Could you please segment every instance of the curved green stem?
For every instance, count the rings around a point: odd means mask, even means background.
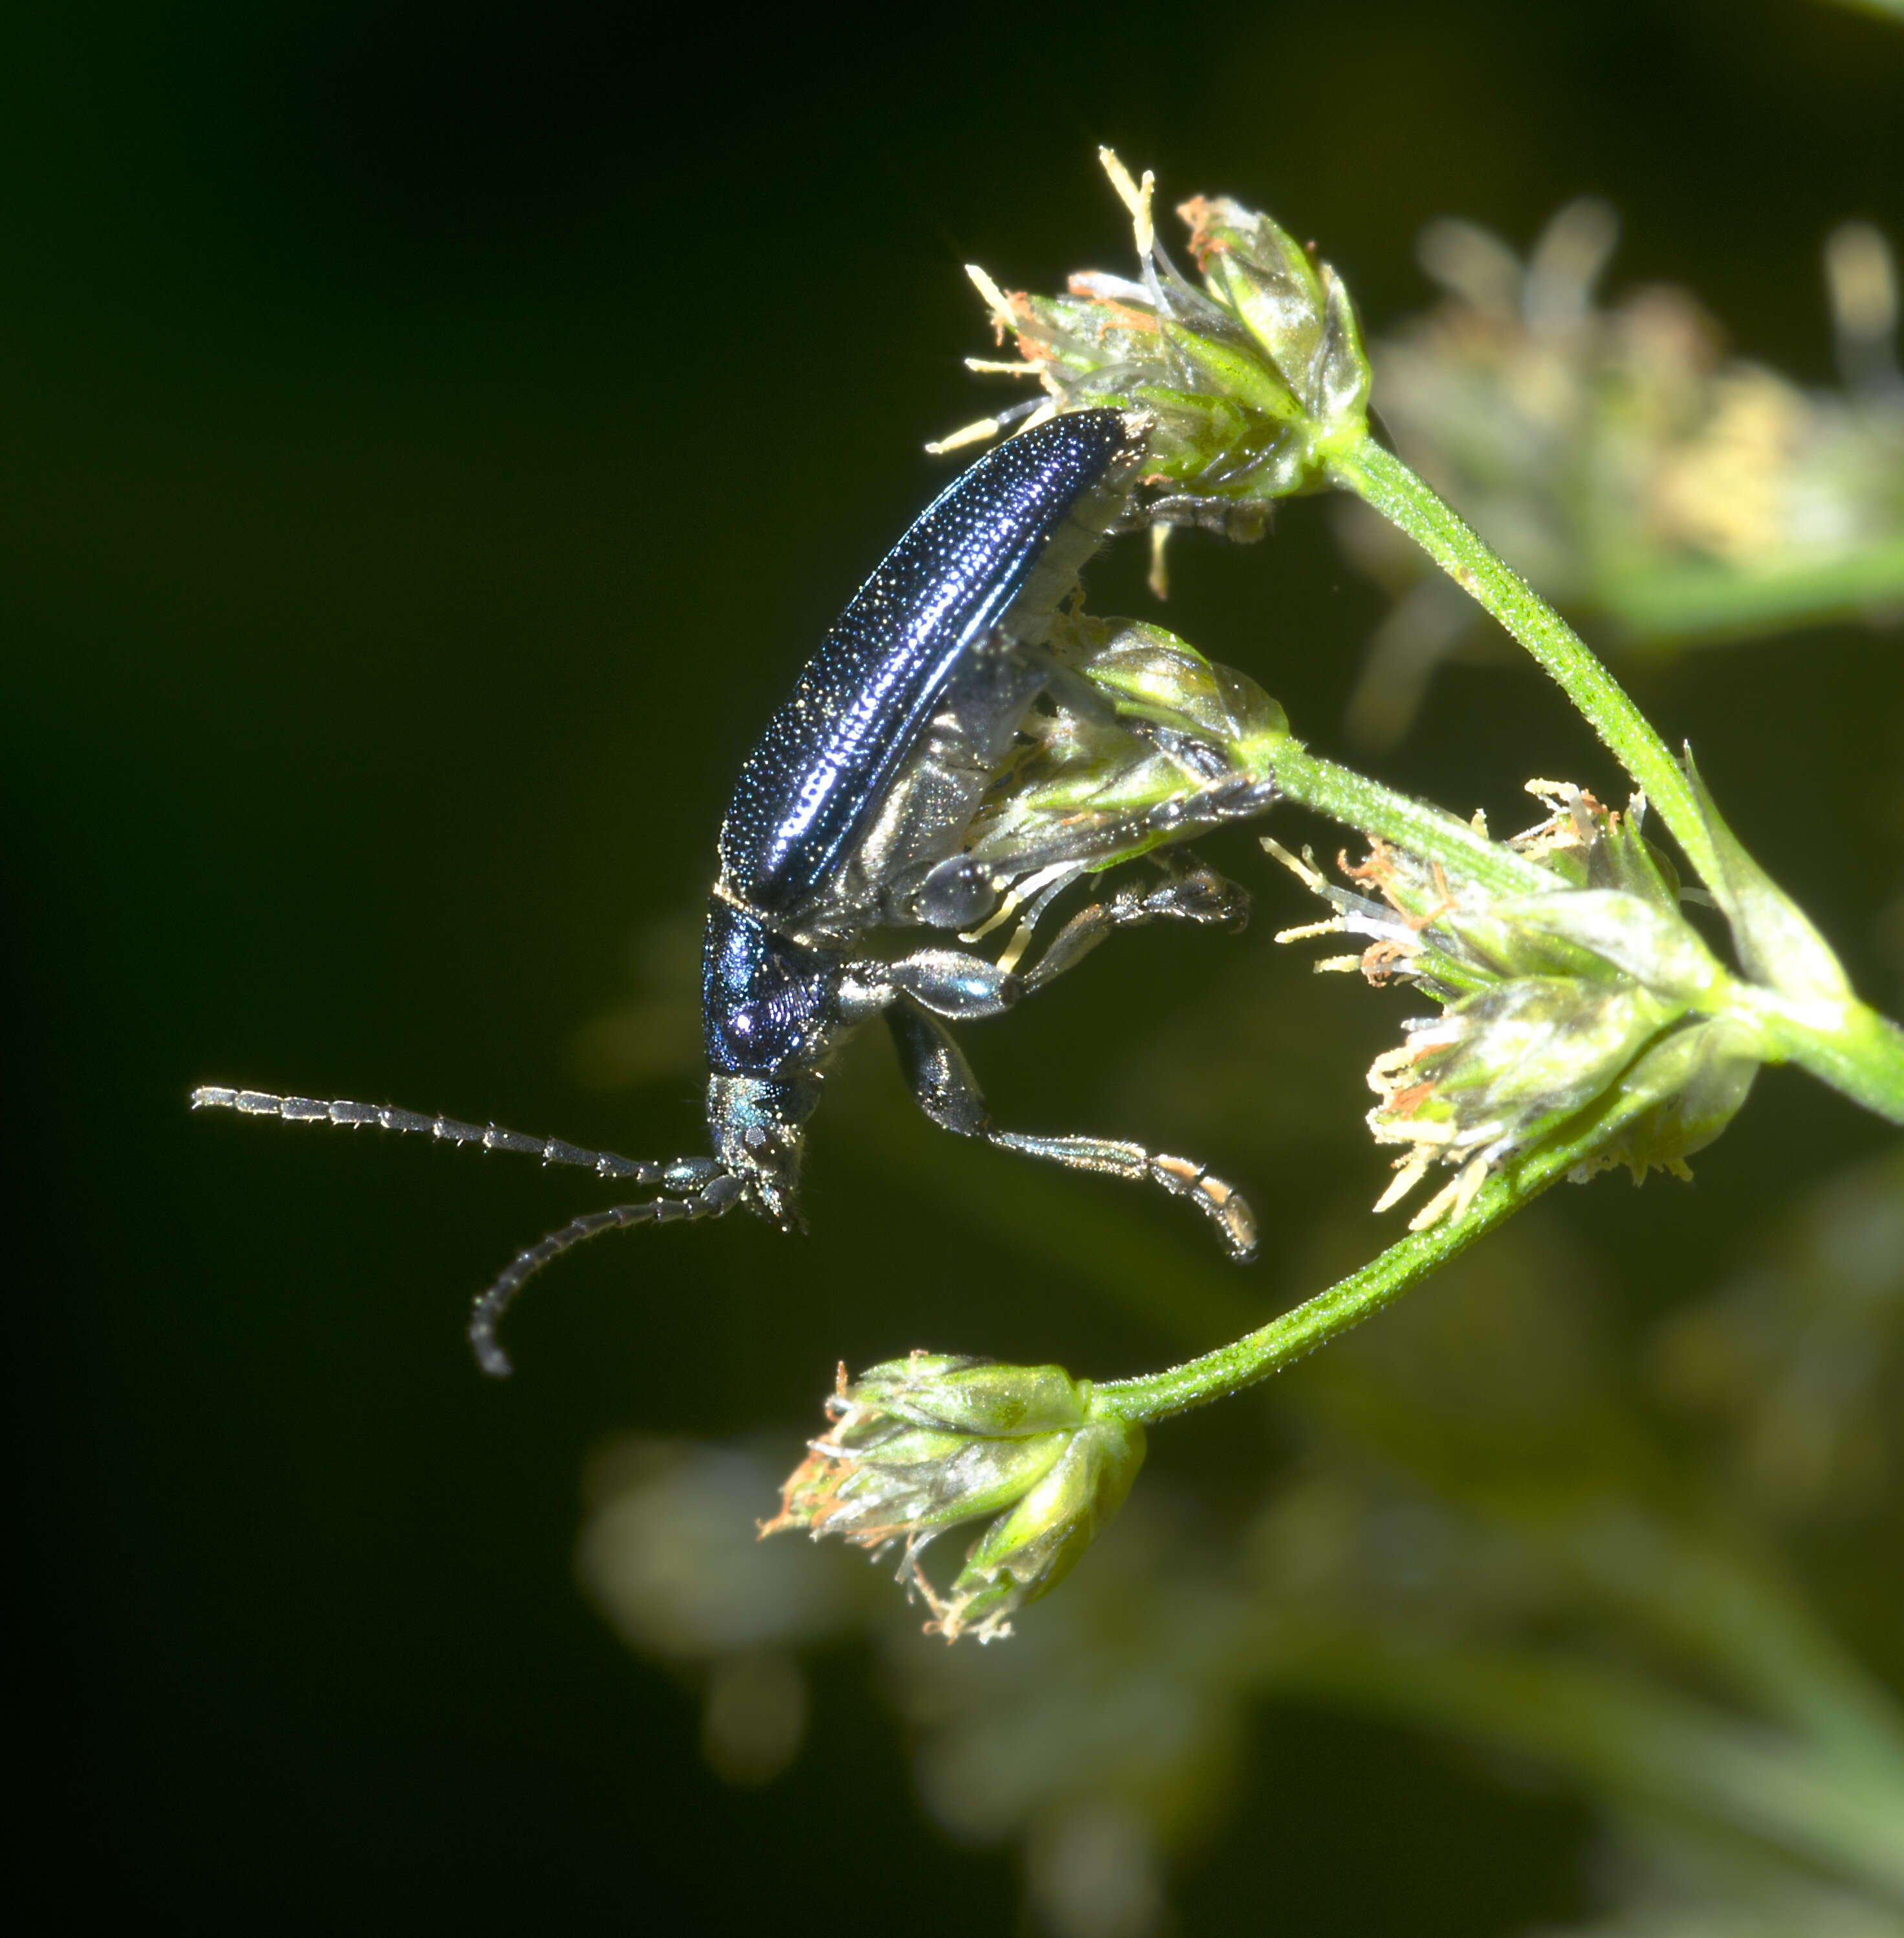
[[[1483,539],[1401,460],[1365,434],[1332,450],[1329,469],[1332,481],[1359,497],[1417,542],[1517,639],[1555,679],[1645,794],[1702,879],[1716,886],[1720,864],[1684,772],[1659,734],[1578,636]]]
[[[1605,1147],[1621,1127],[1657,1103],[1657,1096],[1616,1089],[1581,1115],[1572,1135],[1511,1162],[1482,1186],[1463,1215],[1405,1237],[1334,1286],[1230,1344],[1157,1374],[1096,1385],[1090,1402],[1092,1412],[1149,1425],[1226,1398],[1270,1378],[1379,1311],[1563,1177],[1573,1167]]]
[[[1596,606],[1605,616],[1641,647],[1699,645],[1762,634],[1775,626],[1802,627],[1857,617],[1904,600],[1904,540],[1893,540],[1824,560],[1743,571],[1718,560],[1615,570],[1602,578],[1596,591]]]

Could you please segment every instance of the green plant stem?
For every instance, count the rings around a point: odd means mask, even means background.
[[[1702,879],[1713,886],[1720,882],[1720,863],[1684,773],[1661,737],[1578,636],[1450,506],[1407,466],[1365,433],[1332,451],[1329,472],[1333,482],[1360,497],[1417,543],[1524,647],[1556,681],[1641,788]]]
[[[1833,620],[1849,620],[1904,600],[1904,541],[1893,540],[1822,561],[1747,570],[1719,561],[1616,568],[1600,576],[1594,591],[1597,607],[1607,619],[1642,648],[1699,645],[1764,634],[1775,626],[1814,625]]]
[[[1791,1062],[1891,1122],[1904,1125],[1904,1029],[1854,998],[1841,1001],[1789,999],[1754,985],[1735,984],[1735,1000],[1748,1009],[1771,1060]]]
[[[1408,1235],[1336,1285],[1244,1337],[1194,1359],[1153,1375],[1097,1385],[1090,1401],[1092,1412],[1149,1425],[1226,1398],[1267,1379],[1378,1312],[1562,1178],[1573,1166],[1602,1147],[1624,1125],[1657,1103],[1657,1097],[1628,1095],[1617,1087],[1581,1115],[1571,1136],[1511,1163],[1482,1185],[1463,1215]]]
[[[1441,861],[1497,895],[1514,896],[1550,892],[1556,885],[1553,874],[1443,810],[1395,791],[1346,767],[1312,754],[1292,739],[1279,743],[1267,764],[1279,788],[1288,799],[1367,835],[1386,840],[1422,859]]]

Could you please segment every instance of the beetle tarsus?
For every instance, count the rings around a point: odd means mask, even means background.
[[[1071,916],[1024,979],[1028,991],[1036,991],[1072,968],[1113,932],[1159,921],[1183,921],[1238,933],[1247,925],[1251,902],[1247,890],[1198,862],[1186,867],[1174,860],[1160,863],[1168,877],[1164,886],[1147,891],[1134,884],[1107,900],[1090,904]]]

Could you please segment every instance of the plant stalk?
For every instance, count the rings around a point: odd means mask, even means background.
[[[1748,1010],[1771,1060],[1791,1062],[1893,1124],[1904,1125],[1904,1029],[1860,1001],[1806,1001],[1787,998],[1754,984],[1735,984],[1735,1000]]]
[[[1332,481],[1359,497],[1424,548],[1445,573],[1480,603],[1553,678],[1641,789],[1703,881],[1715,887],[1722,879],[1720,864],[1687,776],[1663,739],[1579,636],[1483,539],[1402,461],[1364,433],[1331,451]]]
[[[1421,545],[1450,577],[1480,603],[1548,671],[1643,791],[1700,877],[1723,895],[1726,880],[1725,866],[1686,771],[1638,708],[1571,627],[1420,476],[1364,432],[1331,451],[1332,480],[1362,499]],[[1904,1123],[1904,1031],[1860,1002],[1798,1003],[1753,985],[1738,984],[1733,998],[1748,1008],[1775,1059],[1793,1062],[1893,1123]]]
[[[1657,1104],[1656,1096],[1628,1094],[1617,1086],[1582,1113],[1572,1136],[1514,1161],[1485,1182],[1462,1215],[1403,1238],[1362,1268],[1297,1308],[1228,1345],[1159,1373],[1095,1386],[1091,1411],[1148,1425],[1231,1396],[1271,1377],[1380,1311],[1565,1177],[1573,1167],[1605,1146],[1624,1125]]]
[[[1310,753],[1293,739],[1279,742],[1268,761],[1270,772],[1286,798],[1371,837],[1383,840],[1423,860],[1440,861],[1496,895],[1511,897],[1550,892],[1556,884],[1551,872],[1491,839],[1469,823],[1435,806],[1401,794],[1348,768]]]

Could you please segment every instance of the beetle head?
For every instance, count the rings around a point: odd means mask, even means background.
[[[818,1084],[756,1076],[714,1074],[709,1078],[706,1112],[719,1162],[742,1183],[749,1201],[779,1229],[791,1232],[803,1229],[797,1207],[797,1184],[805,1125],[818,1101]]]

